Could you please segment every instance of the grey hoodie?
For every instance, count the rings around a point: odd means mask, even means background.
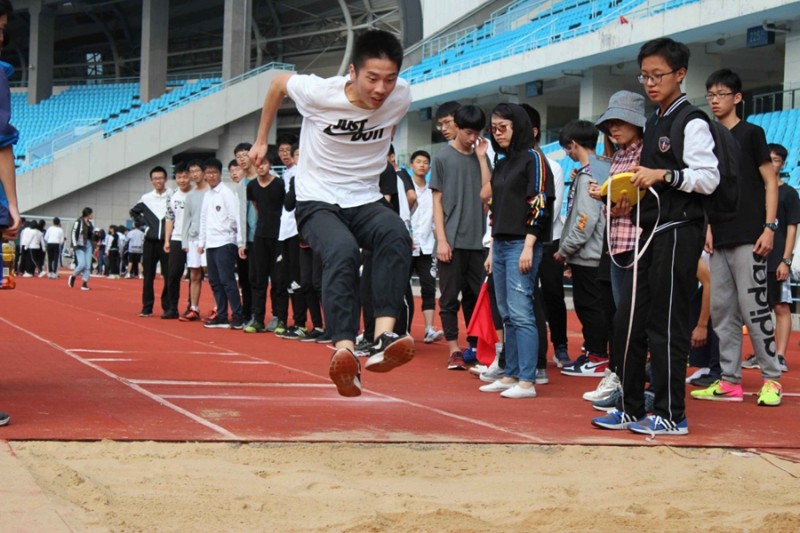
[[[602,214],[602,203],[590,197],[588,192],[589,182],[593,177],[583,169],[577,175],[570,188],[568,200],[572,205],[568,210],[561,237],[559,253],[566,258],[566,263],[590,267],[599,266],[603,248],[603,239],[605,227],[605,219]]]

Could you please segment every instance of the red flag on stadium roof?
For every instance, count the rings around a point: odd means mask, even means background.
[[[620,14],[619,21],[621,24],[625,24],[629,23],[628,19],[625,16],[621,15]]]

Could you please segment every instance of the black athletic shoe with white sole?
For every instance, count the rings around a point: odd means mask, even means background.
[[[413,359],[415,352],[414,340],[408,335],[399,336],[392,332],[384,332],[378,339],[373,346],[371,353],[365,364],[365,369],[375,372],[388,372],[397,367],[407,363]]]

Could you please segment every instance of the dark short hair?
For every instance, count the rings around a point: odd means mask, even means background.
[[[52,221],[53,224],[57,226],[60,225],[61,221],[59,217],[54,217]]]
[[[152,168],[149,174],[150,178],[152,179],[154,173],[163,173],[165,178],[167,178],[168,174],[165,168],[161,166],[157,166]]]
[[[403,60],[403,49],[398,39],[392,34],[386,31],[373,29],[362,33],[357,39],[351,57],[351,62],[357,72],[368,59],[386,59],[392,62],[396,65],[398,72],[401,69]]]
[[[388,151],[388,155],[393,155],[396,153],[394,148],[393,143],[391,143]]]
[[[486,115],[480,107],[473,105],[467,105],[459,108],[454,115],[454,123],[461,129],[470,129],[480,131],[486,126]]]
[[[299,144],[300,143],[296,142],[292,144],[291,148],[292,154],[299,149]]]
[[[688,69],[688,65],[690,56],[690,49],[684,44],[665,37],[652,40],[645,43],[640,49],[637,59],[638,65],[641,67],[643,60],[648,57],[655,56],[662,57],[673,70],[676,71],[682,68]]]
[[[785,162],[788,156],[788,152],[786,148],[782,145],[777,143],[771,143],[767,145],[770,151],[780,158]]]
[[[203,166],[204,171],[210,167],[216,169],[220,172],[222,172],[222,163],[219,159],[211,157],[205,160]]]
[[[186,172],[188,171],[188,167],[185,162],[181,161],[178,161],[174,166],[174,173],[176,174]]]
[[[242,151],[247,151],[248,153],[251,148],[252,148],[252,144],[245,142],[237,144],[233,151],[234,155]]]
[[[435,119],[439,119],[444,118],[448,116],[454,116],[456,111],[463,106],[459,102],[455,101],[447,101],[439,106],[436,111],[435,115]]]
[[[196,166],[202,169],[203,167],[203,162],[199,159],[196,158],[191,160],[187,163],[187,169],[190,169],[191,167]]]
[[[413,162],[417,157],[422,156],[427,158],[429,162],[431,161],[431,157],[429,153],[426,151],[422,150],[418,150],[413,153],[408,161]]]
[[[238,167],[238,163],[236,159],[232,159],[229,163],[227,167],[229,171],[232,167]]]
[[[82,217],[85,217],[93,213],[93,212],[92,208],[88,207],[85,207],[82,211]]]
[[[290,134],[283,134],[278,136],[275,143],[276,148],[282,145],[288,145],[293,146],[297,141],[297,136]]]
[[[539,112],[533,107],[527,103],[519,104],[525,111],[527,113],[532,125],[532,128],[536,129],[536,133],[534,137],[535,143],[539,143],[541,135],[541,117]]]
[[[6,15],[10,17],[13,12],[13,8],[12,4],[10,0],[0,0],[0,16]]]
[[[569,122],[564,126],[559,135],[559,144],[563,147],[574,141],[580,146],[589,150],[595,150],[598,138],[598,131],[595,125],[591,122],[583,120],[574,120]]]
[[[728,88],[735,94],[742,92],[742,81],[738,74],[735,73],[729,69],[725,68],[713,72],[706,80],[706,90],[707,90],[716,85],[720,85]]]

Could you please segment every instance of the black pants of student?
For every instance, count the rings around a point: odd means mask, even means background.
[[[142,312],[147,313],[152,313],[155,299],[154,292],[154,282],[156,274],[157,264],[160,263],[162,276],[165,277],[168,272],[168,254],[163,250],[164,240],[145,239],[143,250],[143,279],[142,306]],[[161,307],[165,313],[170,307],[166,281],[162,287],[161,298]]]
[[[613,334],[614,322],[613,318],[616,314],[616,304],[614,300],[613,290],[611,276],[611,264],[610,255],[604,251],[598,269],[598,283],[601,309],[607,318],[606,321],[607,330],[606,337],[608,340],[608,349],[606,353],[609,355],[609,369],[616,373],[617,369],[613,355]]]
[[[635,305],[631,306],[634,276],[625,279],[620,304],[614,320],[614,349],[622,364],[623,400],[624,412],[638,419],[645,415],[644,400],[645,366],[649,348],[652,373],[652,387],[655,397],[653,414],[676,423],[685,419],[685,380],[691,333],[688,320],[691,298],[697,287],[696,270],[704,239],[700,222],[667,229],[655,235],[649,247],[639,261]],[[634,316],[628,344],[628,322],[632,311]]]
[[[581,323],[585,350],[594,354],[603,355],[608,355],[608,342],[609,324],[613,317],[608,315],[604,308],[604,300],[602,296],[602,288],[598,278],[599,268],[579,265],[571,264],[573,287],[573,302],[576,313]]]
[[[368,250],[362,250],[362,273],[360,287],[360,295],[364,327],[364,338],[373,339],[375,334],[375,316],[372,302],[373,284],[373,266],[372,253]],[[410,281],[411,274],[409,271],[408,282],[404,294],[403,304],[399,314],[395,323],[394,333],[402,336],[410,332],[411,324],[413,320],[414,310],[414,305],[413,294]]]
[[[60,255],[61,249],[60,244],[56,243],[47,243],[46,246],[47,255],[48,271],[53,274],[57,273],[60,266]]]
[[[373,251],[374,260],[373,293],[372,301],[376,317],[398,317],[403,303],[403,297],[408,280],[411,257],[411,239],[404,224],[384,199],[379,201],[351,208],[343,208],[322,202],[299,202],[295,213],[303,239],[320,254],[323,263],[322,298],[326,322],[333,342],[345,340],[354,341],[358,330],[359,318],[358,272],[360,261],[359,247]]]
[[[26,272],[32,275],[36,273],[36,271],[43,272],[44,270],[45,252],[40,248],[28,248],[29,255],[29,259],[27,267]]]
[[[114,275],[118,276],[120,271],[119,269],[120,265],[120,258],[118,250],[110,250],[107,258],[108,262],[108,271],[109,275]]]
[[[544,308],[542,290],[540,284],[536,284],[534,288],[533,299],[533,304],[534,314],[536,322],[538,334],[538,355],[536,369],[546,369],[547,365],[547,326],[545,318],[546,314]]]
[[[288,324],[288,309],[290,299],[292,304],[292,317],[294,324],[300,327],[305,327],[306,322],[307,308],[305,289],[300,282],[300,239],[298,235],[278,242],[278,258],[275,282],[276,292],[271,294],[272,300],[273,314],[283,321]]]
[[[168,264],[168,274],[165,278],[168,292],[169,307],[168,311],[172,313],[179,314],[180,289],[186,262],[186,252],[183,250],[181,241],[171,240]]]
[[[538,271],[540,282],[542,302],[550,333],[550,342],[555,347],[568,345],[567,334],[567,311],[565,302],[564,283],[564,268],[553,260],[553,255],[559,248],[560,240],[556,240],[544,246],[542,259]]]
[[[321,257],[308,246],[301,246],[299,254],[300,272],[300,285],[304,287],[304,293],[306,297],[306,306],[314,328],[323,328],[323,322],[321,304],[322,264]]]
[[[228,307],[230,306],[232,322],[243,321],[241,299],[235,276],[235,272],[237,265],[238,249],[235,244],[227,244],[220,247],[206,249],[208,269],[208,278],[214,295],[218,316],[228,320]]]
[[[421,310],[435,310],[436,292],[436,281],[431,273],[432,263],[433,265],[432,255],[422,255],[412,257],[411,272],[412,275],[416,273],[420,283],[422,301]]]
[[[709,317],[707,329],[707,341],[703,346],[691,348],[689,359],[689,366],[698,367],[706,367],[710,369],[710,374],[718,378],[722,375],[720,363],[719,343],[719,339],[714,331],[712,322]],[[691,311],[689,317],[689,330],[692,331],[697,324],[701,313],[703,288],[700,286],[692,297],[691,304]]]
[[[236,274],[238,278],[238,285],[240,293],[241,307],[242,316],[245,322],[249,321],[252,317],[252,288],[250,280],[250,273],[249,256],[242,260],[238,255],[237,249],[236,260]],[[247,247],[249,248],[252,243],[248,242]]]
[[[460,305],[464,316],[465,324],[469,324],[484,276],[483,254],[482,250],[473,250],[453,249],[450,263],[437,262],[439,275],[440,293],[440,317],[446,340],[451,341],[458,339],[458,310]],[[461,300],[459,303],[459,294],[461,294]]]
[[[135,277],[139,277],[139,266],[141,261],[142,255],[141,253],[129,253],[129,262],[131,266],[131,275]]]
[[[280,252],[280,244],[276,238],[267,238],[256,236],[248,249],[250,284],[252,288],[252,316],[256,322],[264,324],[266,312],[266,301],[267,287],[270,287],[270,297],[275,307],[278,296],[277,280],[279,266],[277,259]]]

